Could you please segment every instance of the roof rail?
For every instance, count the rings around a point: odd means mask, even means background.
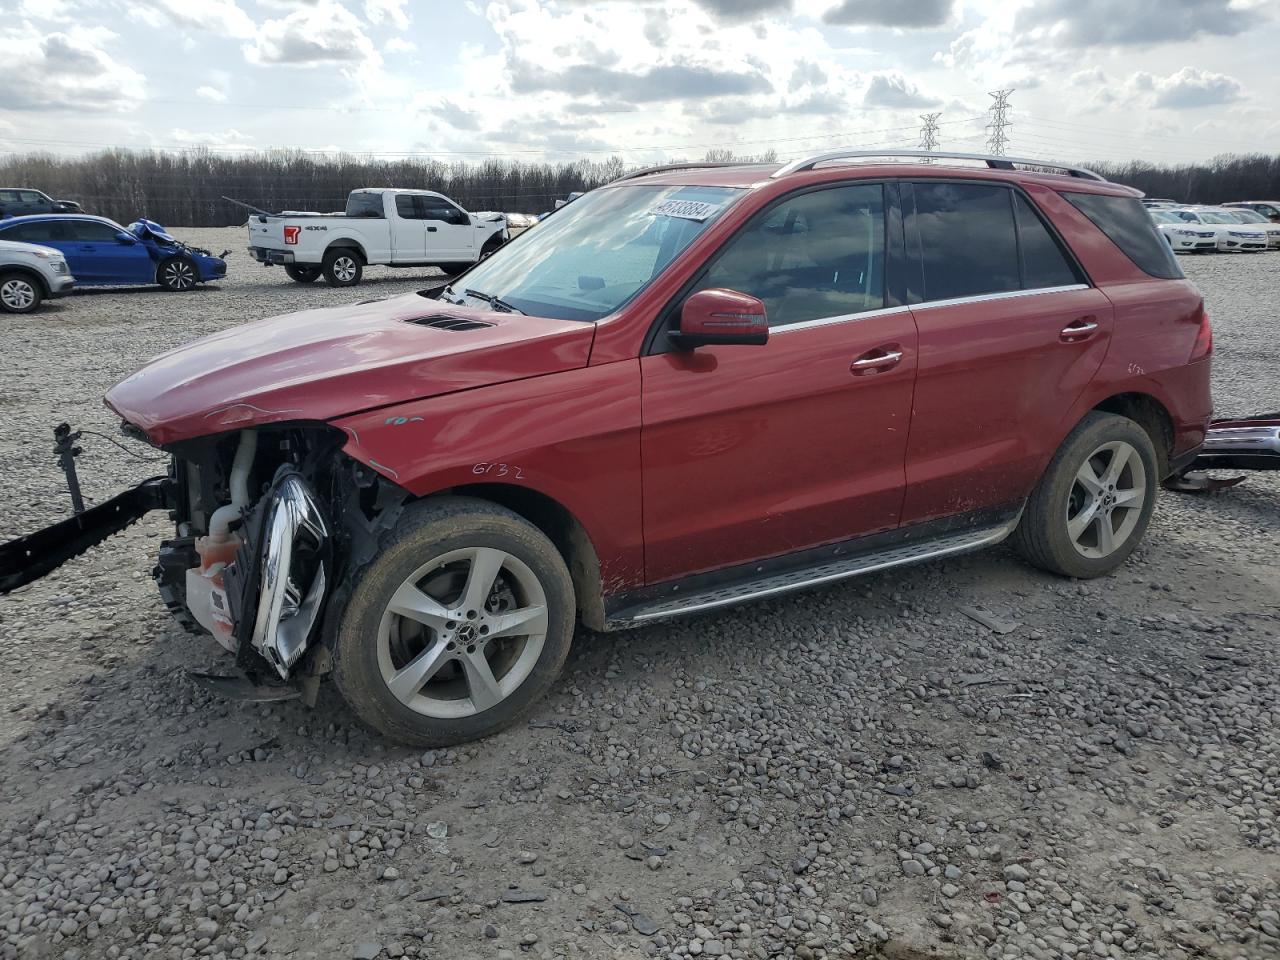
[[[707,161],[705,162],[682,162],[663,164],[640,169],[623,175],[610,182],[616,183],[645,176],[674,171],[694,169],[733,167],[760,165],[770,165],[766,162],[760,161]]]
[[[839,150],[810,156],[789,162],[771,174],[771,178],[778,178],[792,173],[812,169],[822,162],[882,157],[904,157],[928,159],[958,159],[984,161],[990,169],[1013,170],[1015,164],[1035,166],[1065,171],[1069,176],[1106,182],[1103,176],[1085,168],[1051,161],[973,153],[954,153],[942,151],[902,150]]]

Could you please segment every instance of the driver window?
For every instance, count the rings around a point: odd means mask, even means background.
[[[765,303],[770,328],[879,309],[884,306],[885,227],[883,189],[878,183],[827,188],[787,199],[753,221],[726,244],[696,289],[725,288],[756,296]]]

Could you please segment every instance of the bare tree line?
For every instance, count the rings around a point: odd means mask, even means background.
[[[475,164],[418,158],[391,160],[349,155],[319,157],[299,151],[279,151],[250,155],[225,155],[198,149],[180,153],[116,150],[73,157],[39,153],[0,158],[0,185],[34,187],[56,198],[78,200],[86,210],[126,223],[141,216],[174,226],[219,226],[243,223],[246,212],[221,198],[226,195],[267,210],[341,210],[348,192],[357,187],[400,187],[439,190],[469,209],[539,213],[553,208],[556,199],[609,182],[628,168],[621,158],[557,163],[493,160]],[[1109,179],[1137,187],[1149,196],[1207,204],[1240,199],[1280,199],[1280,154],[1221,155],[1208,162],[1168,166],[1138,161],[1090,165]],[[710,161],[769,161],[777,158],[773,151],[757,156],[736,156],[729,150],[714,150],[703,159]]]

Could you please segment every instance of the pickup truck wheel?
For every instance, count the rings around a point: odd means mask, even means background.
[[[1088,415],[1065,440],[1027,503],[1013,539],[1014,545],[1031,564],[1058,574],[1078,578],[1092,578],[1107,574],[1121,565],[1141,540],[1154,508],[1159,475],[1158,459],[1150,437],[1137,423],[1122,416],[1094,412]]]
[[[322,265],[322,271],[327,283],[331,286],[353,286],[359,283],[362,277],[362,263],[358,253],[348,248],[338,248],[326,252]]]
[[[442,263],[436,265],[447,277],[456,277],[474,264],[469,263]]]
[[[12,313],[30,313],[39,306],[43,298],[43,291],[39,283],[30,277],[21,273],[0,273],[0,309]]]
[[[315,281],[320,275],[321,272],[319,267],[308,265],[303,265],[289,264],[284,267],[286,274],[293,280],[300,283],[310,283]]]
[[[350,706],[365,723],[392,739],[415,746],[446,746],[490,735],[517,722],[549,688],[559,674],[571,645],[575,606],[572,582],[562,557],[547,537],[517,514],[482,500],[449,496],[412,505],[354,585],[337,630],[333,653],[335,682]]]
[[[186,292],[192,289],[198,281],[198,274],[196,266],[189,258],[177,256],[167,258],[160,263],[157,270],[157,281],[164,289],[174,292]]]

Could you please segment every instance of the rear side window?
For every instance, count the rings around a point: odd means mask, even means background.
[[[919,236],[924,270],[924,301],[934,301],[1021,290],[1020,270],[1013,209],[1008,188],[983,184],[970,184],[915,182],[914,187],[914,213],[908,216]]]
[[[1022,273],[1022,284],[1024,289],[1039,289],[1078,284],[1083,279],[1031,204],[1022,194],[1013,193]]]
[[[1165,279],[1181,279],[1184,275],[1167,243],[1163,241],[1145,209],[1136,198],[1065,192],[1063,196],[1111,239],[1141,270],[1152,276]]]
[[[345,213],[347,217],[370,218],[384,218],[382,195],[368,192],[354,192],[349,195]]]
[[[769,327],[775,328],[808,321],[854,314],[884,307],[885,229],[883,187],[877,183],[823,189],[786,199],[746,226],[725,245],[696,289],[725,288],[756,296],[765,303]]]
[[[57,239],[54,235],[51,222],[46,221],[31,223],[21,223],[0,232],[0,239],[12,241],[36,243],[49,241]]]

